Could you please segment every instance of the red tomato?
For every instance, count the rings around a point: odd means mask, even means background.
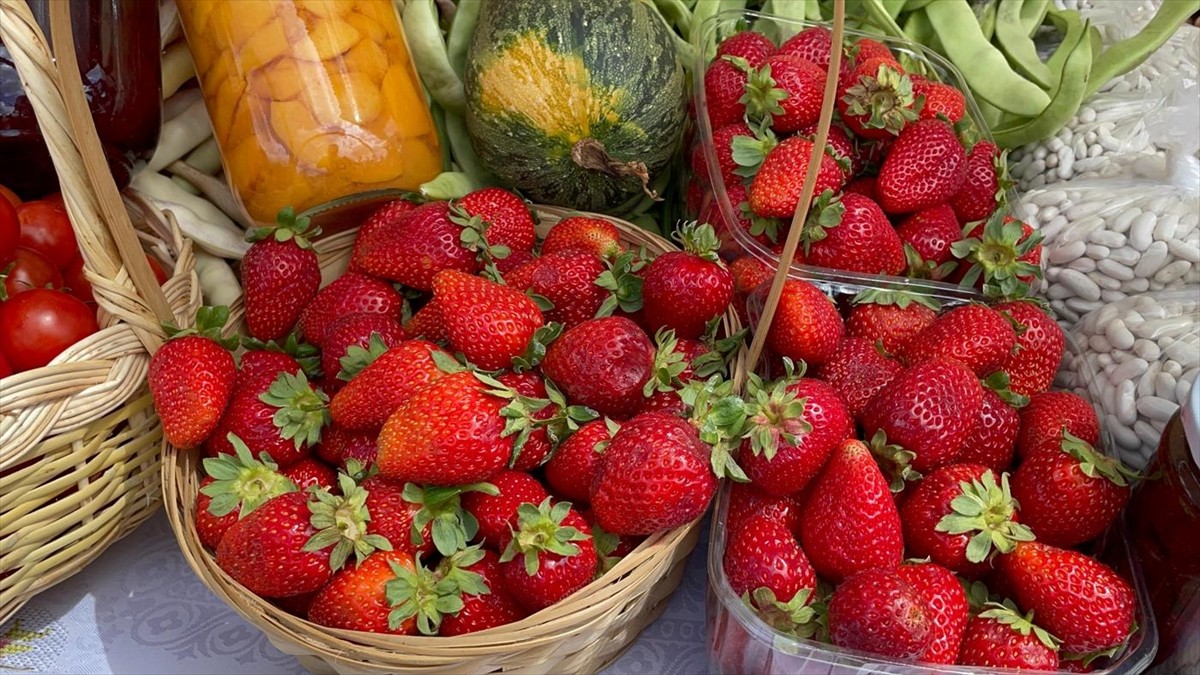
[[[146,257],[150,267],[156,279],[160,286],[166,282],[168,278],[168,275],[158,260],[147,254]]]
[[[68,292],[86,303],[96,303],[91,283],[87,279],[83,271],[84,260],[78,255],[63,271],[63,285]]]
[[[51,287],[56,288],[61,288],[64,282],[63,277],[57,269],[45,258],[35,251],[21,247],[16,249],[15,261],[7,271],[4,280],[4,288],[8,297],[34,289]]]
[[[65,209],[47,200],[24,202],[16,208],[20,222],[20,245],[38,251],[59,269],[65,268],[79,253],[77,242]]]
[[[0,351],[6,355],[14,371],[19,372],[44,366],[63,351],[83,338],[99,330],[93,311],[79,299],[65,292],[56,290],[34,289],[15,296],[0,305]]]
[[[15,207],[21,204],[22,200],[11,190],[0,184],[0,196],[3,200],[8,202]]]
[[[2,353],[0,353],[0,379],[12,374],[13,372],[12,368]]]
[[[0,198],[0,270],[7,266],[15,257],[15,253],[20,237],[20,226],[16,208],[5,199]]]

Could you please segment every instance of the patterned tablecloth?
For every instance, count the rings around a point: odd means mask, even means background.
[[[37,597],[0,630],[0,673],[21,672],[59,673],[286,674],[307,672],[291,657],[281,653],[258,631],[214,596],[196,577],[180,554],[165,518],[159,513],[81,573]],[[705,555],[707,534],[691,557],[686,578],[665,612],[606,673],[611,674],[694,674],[707,672],[704,644]]]

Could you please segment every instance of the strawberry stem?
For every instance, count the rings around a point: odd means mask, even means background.
[[[342,495],[336,496],[323,488],[313,486],[308,489],[313,499],[307,504],[311,513],[310,524],[317,531],[304,545],[303,550],[313,552],[332,546],[329,558],[330,567],[335,571],[341,569],[352,552],[358,565],[375,550],[392,551],[392,544],[384,537],[377,534],[367,534],[366,530],[370,515],[365,503],[368,493],[347,474],[340,473],[337,480]]]
[[[455,487],[421,486],[411,483],[406,483],[401,494],[404,500],[422,506],[413,517],[411,541],[414,546],[422,545],[424,528],[432,523],[431,536],[435,547],[442,556],[449,556],[466,549],[467,543],[478,533],[478,523],[474,516],[462,509],[460,497],[465,492],[481,492],[494,496],[499,495],[499,490],[491,483],[479,483]]]
[[[235,434],[230,433],[227,437],[235,451],[236,455],[220,454],[216,457],[203,459],[204,471],[215,480],[199,491],[212,498],[207,509],[214,516],[221,517],[237,510],[241,519],[270,499],[281,494],[298,491],[298,487],[292,480],[279,473],[277,465],[266,452],[260,454],[261,460],[255,460],[246,444]]]
[[[1011,494],[1007,473],[1003,474],[999,486],[990,470],[983,473],[981,477],[959,483],[961,493],[951,500],[951,512],[942,518],[935,527],[936,531],[954,535],[959,534],[974,533],[967,544],[966,559],[973,563],[980,563],[987,559],[994,548],[1003,554],[1014,550],[1017,542],[1035,540],[1032,531],[1025,525],[1014,521],[1017,505]]]
[[[259,397],[261,401],[278,409],[273,416],[273,421],[284,439],[292,439],[297,450],[306,445],[312,447],[320,441],[322,429],[331,422],[331,416],[327,406],[329,397],[323,392],[312,387],[303,372],[297,373],[281,372],[266,391]]]
[[[579,547],[571,542],[589,539],[589,535],[562,523],[571,510],[571,502],[559,502],[551,505],[551,498],[547,497],[538,505],[524,503],[518,507],[518,525],[500,558],[501,563],[513,560],[519,554],[523,555],[526,573],[530,576],[535,575],[540,567],[539,554],[545,552],[569,558],[580,553]]]

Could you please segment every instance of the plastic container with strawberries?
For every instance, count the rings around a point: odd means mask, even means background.
[[[984,278],[1007,284],[1000,295],[1016,296],[1005,276],[1031,281],[1040,271],[1040,250],[1027,242],[1032,230],[1004,219],[1018,199],[1004,179],[1004,158],[993,143],[978,106],[953,65],[919,44],[847,30],[838,88],[837,112],[816,183],[814,207],[793,262],[796,268],[817,267],[868,276],[912,277],[981,288]],[[823,95],[831,41],[827,25],[793,20],[752,11],[733,11],[716,14],[701,26],[693,97],[696,133],[690,156],[689,205],[698,219],[714,223],[722,237],[723,255],[729,260],[748,254],[775,267],[798,200]],[[831,199],[817,199],[828,189]]]
[[[840,541],[863,541],[876,536],[876,533],[856,529],[858,521],[849,516],[820,519],[829,514],[818,502],[835,493],[845,504],[872,501],[893,514],[893,530],[903,528],[903,538],[894,532],[888,561],[884,566],[864,565],[859,566],[909,581],[903,570],[923,564],[937,566],[927,562],[914,564],[913,559],[927,559],[951,569],[963,579],[983,581],[993,603],[1008,597],[1020,605],[1018,614],[1032,611],[1032,605],[1040,600],[1028,594],[1029,577],[1019,580],[1017,566],[1029,564],[1029,558],[1021,558],[1021,546],[1027,551],[1069,551],[1074,564],[1098,568],[1091,557],[1106,565],[1108,589],[1120,587],[1111,595],[1125,599],[1104,607],[1082,608],[1057,614],[1061,623],[1064,615],[1089,616],[1093,609],[1099,616],[1114,611],[1122,619],[1107,625],[1119,625],[1116,638],[1110,633],[1108,639],[1116,647],[1112,653],[1094,659],[1086,672],[1131,674],[1143,671],[1153,661],[1159,640],[1151,608],[1148,584],[1124,523],[1120,505],[1112,506],[1106,519],[1086,535],[1052,530],[1051,522],[1061,523],[1052,513],[1048,520],[1046,514],[1053,499],[1031,498],[1030,485],[1040,483],[1041,475],[1055,474],[1058,470],[1033,470],[1043,458],[1053,456],[1071,466],[1071,471],[1090,470],[1082,458],[1079,465],[1073,465],[1075,448],[1067,449],[1071,439],[1063,434],[1053,438],[1054,445],[1036,445],[1025,428],[1046,427],[1044,434],[1058,424],[1057,419],[1032,411],[1040,405],[1043,412],[1051,396],[1060,397],[1050,385],[1056,365],[1081,351],[1068,335],[1043,353],[1064,355],[1053,359],[1044,359],[1039,367],[1040,377],[1019,369],[1016,362],[1005,355],[1002,369],[1013,372],[1010,387],[998,386],[997,390],[1010,389],[1015,393],[1028,392],[1033,403],[1005,398],[1006,392],[998,391],[1002,405],[1025,406],[1009,414],[1020,419],[1020,437],[1014,428],[1007,444],[1007,455],[999,459],[983,459],[978,426],[987,426],[987,413],[983,413],[983,422],[973,422],[971,440],[960,444],[956,455],[949,463],[928,468],[919,464],[920,453],[902,461],[921,471],[922,479],[905,472],[889,472],[890,462],[899,459],[899,453],[881,457],[878,450],[887,448],[872,443],[872,426],[878,421],[873,408],[879,398],[887,398],[892,385],[885,382],[868,401],[856,404],[851,394],[863,381],[839,380],[833,375],[839,359],[845,363],[846,358],[815,353],[804,376],[804,388],[788,388],[801,401],[799,408],[812,422],[807,426],[787,417],[791,405],[764,408],[766,422],[760,432],[778,429],[780,434],[789,429],[795,436],[785,441],[775,441],[774,457],[763,452],[752,459],[745,444],[734,456],[751,480],[749,487],[726,481],[716,503],[708,559],[709,597],[707,598],[708,649],[711,673],[846,674],[872,672],[932,675],[935,673],[1012,673],[995,665],[956,665],[957,662],[979,663],[981,657],[978,640],[973,644],[974,661],[966,657],[968,640],[952,641],[942,663],[925,662],[933,652],[935,620],[940,626],[947,603],[931,602],[919,595],[926,592],[914,583],[908,592],[917,594],[925,619],[930,622],[928,640],[915,657],[885,657],[873,652],[833,645],[839,640],[836,634],[832,638],[821,631],[834,631],[835,614],[833,610],[844,588],[851,585],[846,580],[870,573],[848,571],[841,580],[831,576],[826,570],[838,554],[844,561],[864,553],[822,552],[818,545],[826,546],[832,537],[840,537]],[[788,284],[801,282],[808,286],[807,320],[794,324],[806,332],[823,323],[818,315],[829,311],[823,308],[823,295],[831,300],[841,321],[833,339],[839,350],[853,339],[863,343],[871,352],[887,343],[887,337],[876,342],[863,333],[888,330],[883,324],[867,324],[860,308],[876,300],[872,297],[902,291],[916,299],[914,305],[930,301],[937,309],[920,310],[928,316],[914,334],[923,338],[888,345],[886,354],[876,356],[896,359],[909,365],[897,365],[888,382],[897,382],[904,374],[917,369],[923,358],[946,361],[941,357],[929,357],[940,324],[952,314],[964,315],[973,311],[981,321],[985,314],[1009,315],[1025,326],[1000,352],[1007,355],[1039,348],[1031,340],[1053,322],[1047,315],[1038,329],[1039,321],[1031,317],[1042,311],[1033,304],[1019,302],[986,306],[980,294],[919,280],[867,282],[828,271],[793,270]],[[1027,529],[1000,530],[1002,536],[1013,535],[1010,541],[1016,547],[1006,554],[993,550],[975,569],[954,568],[952,563],[945,561],[946,549],[922,550],[920,525],[912,525],[920,512],[914,503],[923,498],[923,491],[945,469],[973,465],[997,478],[1007,504],[1018,511],[1018,518],[1007,512],[1011,521]],[[782,459],[786,466],[802,466],[797,457],[803,456],[793,448],[809,448],[803,453],[813,451],[805,437],[822,435],[830,425],[842,424],[845,432],[838,436],[862,439],[862,455],[877,476],[874,495],[844,472],[837,475],[840,480],[828,478],[835,463],[846,466],[853,441],[838,441],[833,452],[814,466],[800,489],[779,481],[794,481],[795,474],[788,470],[773,475],[763,469]],[[1078,457],[1090,457],[1091,466],[1113,467],[1107,460],[1096,456],[1116,457],[1111,433],[1096,405],[1099,388],[1087,385],[1072,395],[1076,419],[1096,414],[1089,433],[1072,422],[1062,424],[1088,438],[1079,444],[1086,445]],[[985,342],[968,339],[964,344],[972,345],[955,353],[973,387],[982,369],[987,370],[993,366],[968,365],[987,348],[979,346]],[[758,372],[780,377],[778,365],[784,345],[770,337]],[[795,286],[785,287],[783,299],[774,316],[772,332],[796,315]],[[755,326],[769,281],[764,281],[748,294],[747,316]],[[977,613],[1000,610],[994,605],[979,608],[982,600],[974,589],[969,598],[971,607],[965,635],[971,636]],[[1060,647],[1053,655],[1061,670],[1079,667],[1080,654]],[[773,592],[788,588],[787,595],[760,597],[762,587],[746,580],[754,579],[756,560],[763,562],[759,581]],[[891,510],[888,477],[909,479],[906,488],[894,497],[897,507]],[[822,391],[833,392],[848,412],[834,414]],[[1119,505],[1129,498],[1129,478],[1116,480]],[[1033,611],[1033,624],[1044,627],[1054,612]],[[767,399],[753,392],[759,385],[752,380],[743,398],[761,403]],[[890,640],[901,641],[902,631],[876,633],[874,640],[885,634],[883,646]],[[925,392],[924,399],[943,395],[936,387],[948,387],[943,380]],[[969,493],[965,483],[950,483],[955,495]],[[747,435],[747,443],[764,443],[764,435]],[[1093,582],[1071,575],[1074,584],[1087,587]],[[954,576],[948,574],[953,592],[962,593]],[[929,411],[919,400],[914,402],[911,411]],[[854,365],[866,362],[866,356],[849,359]],[[763,524],[778,519],[779,531]],[[1007,502],[1009,488],[1020,503]],[[1011,341],[1015,338],[1022,349],[1011,351]],[[1083,640],[1080,636],[1063,633],[1067,640]],[[891,435],[887,443],[907,443]],[[1029,529],[1038,537],[1032,544],[1029,541]],[[1040,516],[1034,513],[1035,502],[1040,502]],[[797,601],[806,587],[810,595]],[[988,655],[1000,652],[999,648],[985,650]],[[871,632],[860,624],[854,630]],[[966,594],[960,602],[965,612]],[[1030,387],[1039,377],[1042,384]],[[820,338],[811,337],[809,347]],[[1032,668],[1034,672],[1053,668]],[[990,495],[1000,495],[994,487]],[[969,549],[965,552],[968,559],[972,557]],[[1001,330],[1013,330],[1003,324]],[[877,461],[882,470],[874,470]],[[774,392],[769,381],[766,388]],[[1096,591],[1106,597],[1107,591]],[[1104,588],[1099,581],[1095,588]]]

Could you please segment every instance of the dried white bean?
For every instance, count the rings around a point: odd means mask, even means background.
[[[1157,444],[1161,434],[1147,423],[1139,419],[1134,425],[1134,431],[1143,442],[1145,444]]]
[[[1136,396],[1141,397],[1155,394],[1155,381],[1157,376],[1161,369],[1161,362],[1156,361],[1152,361],[1146,373],[1139,379],[1136,390]]]
[[[1165,398],[1171,395],[1174,390],[1176,383],[1176,378],[1167,372],[1161,372],[1154,378],[1154,393],[1159,396]]]
[[[1123,382],[1142,375],[1148,371],[1149,364],[1146,360],[1137,357],[1133,357],[1116,368],[1111,375],[1111,380],[1115,382]],[[1128,354],[1128,352],[1117,352],[1117,354]]]
[[[1096,284],[1082,272],[1072,269],[1066,269],[1061,272],[1059,276],[1059,283],[1071,290],[1079,297],[1088,301],[1098,301],[1100,298],[1100,289]]]
[[[1115,303],[1128,297],[1127,294],[1119,290],[1115,290],[1103,289],[1101,292],[1101,300],[1105,303]]]
[[[1184,369],[1179,362],[1172,360],[1163,361],[1162,373],[1170,375],[1173,379],[1182,376]],[[1163,347],[1164,351],[1168,348],[1167,347]]]
[[[1087,249],[1087,244],[1081,240],[1075,240],[1051,251],[1048,257],[1049,262],[1054,265],[1066,264],[1084,255]]]
[[[1192,263],[1186,260],[1180,259],[1168,264],[1163,267],[1154,275],[1153,280],[1164,285],[1169,284],[1183,277],[1192,268]]]
[[[1105,335],[1112,347],[1121,350],[1129,350],[1134,346],[1135,340],[1133,333],[1127,328],[1124,321],[1118,319],[1109,323],[1105,328]]]
[[[1137,400],[1136,406],[1137,412],[1146,417],[1156,420],[1165,422],[1171,418],[1179,408],[1178,404],[1171,400],[1154,396],[1146,396]]]
[[[1102,260],[1097,260],[1097,270],[1107,276],[1120,282],[1135,279],[1134,271],[1130,267],[1120,264],[1109,257]]]
[[[1149,245],[1144,251],[1143,255],[1134,268],[1135,275],[1141,277],[1152,277],[1165,263],[1169,252],[1168,245],[1160,241],[1156,241]]]
[[[1115,249],[1125,246],[1126,242],[1126,237],[1120,233],[1109,230],[1097,230],[1089,235],[1088,240],[1089,242],[1107,247],[1111,249]]]
[[[1168,249],[1173,255],[1193,263],[1200,263],[1200,246],[1185,241],[1180,239],[1174,239],[1166,243]]]
[[[1111,432],[1115,441],[1124,449],[1131,451],[1139,449],[1142,445],[1141,439],[1137,435],[1132,429],[1121,424],[1115,415],[1108,415],[1106,418],[1106,426]]]
[[[1134,342],[1133,349],[1134,353],[1140,357],[1152,362],[1152,365],[1156,364],[1161,354],[1161,350],[1157,344],[1153,341],[1148,339],[1139,339]]]
[[[1176,214],[1166,214],[1159,218],[1153,232],[1154,239],[1165,242],[1171,241],[1174,237],[1179,224],[1179,216]]]
[[[1092,351],[1100,353],[1108,352],[1112,350],[1112,344],[1108,338],[1104,335],[1098,334],[1089,336],[1088,341],[1088,346]]]
[[[1129,244],[1139,251],[1146,251],[1153,240],[1153,234],[1154,228],[1157,222],[1157,218],[1153,212],[1145,212],[1137,216],[1131,226],[1129,234]]]
[[[1086,246],[1086,255],[1094,260],[1099,261],[1105,259],[1110,253],[1110,248],[1102,245],[1093,243]]]
[[[1094,271],[1088,272],[1088,276],[1102,289],[1101,294],[1101,299],[1104,299],[1104,291],[1118,292],[1120,288],[1120,280],[1109,277],[1098,271]],[[1106,300],[1106,302],[1111,302],[1111,300]]]
[[[1085,274],[1096,269],[1096,261],[1087,257],[1081,257],[1068,263],[1067,268],[1073,271],[1077,271]]]
[[[1128,245],[1111,250],[1109,258],[1121,264],[1131,267],[1137,263],[1141,255],[1139,251]]]
[[[1110,230],[1123,234],[1129,230],[1134,220],[1142,213],[1141,209],[1136,206],[1131,206],[1120,213],[1117,217],[1112,220]]]
[[[1189,393],[1193,385],[1191,381],[1181,377],[1176,383],[1175,400],[1180,401],[1186,401]]]

